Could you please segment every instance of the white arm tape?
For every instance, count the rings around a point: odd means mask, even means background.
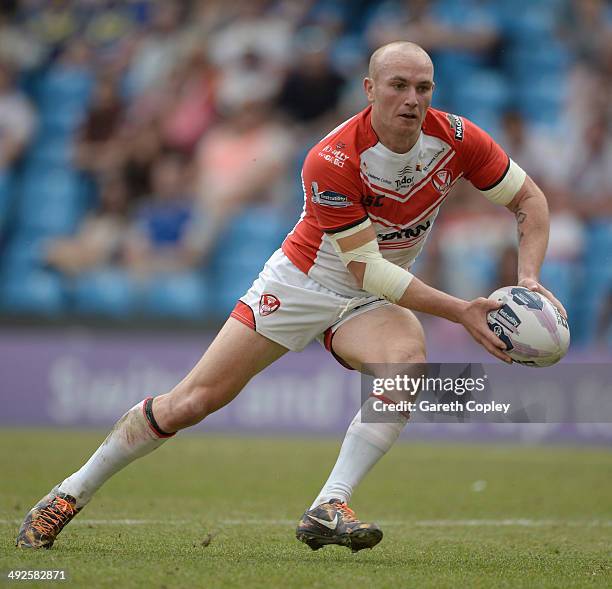
[[[495,186],[489,190],[481,191],[487,199],[496,204],[505,205],[509,204],[522,186],[526,177],[526,172],[510,158],[509,168],[503,179]]]
[[[372,240],[352,250],[343,252],[338,244],[338,240],[356,233],[370,226],[372,222],[368,219],[362,223],[345,231],[328,235],[335,249],[342,261],[347,267],[350,262],[360,262],[365,264],[365,269],[363,281],[363,289],[373,294],[384,298],[394,303],[399,301],[413,278],[411,273],[384,258],[381,254],[376,240]]]

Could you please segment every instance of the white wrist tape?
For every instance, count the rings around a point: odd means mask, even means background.
[[[505,205],[509,204],[522,186],[526,177],[526,172],[510,158],[510,163],[508,171],[501,181],[495,186],[488,190],[481,191],[486,198],[496,204]]]
[[[372,225],[369,219],[357,226],[335,234],[328,234],[335,249],[345,266],[352,262],[360,262],[365,264],[365,269],[362,288],[366,291],[395,303],[401,298],[413,277],[411,273],[385,259],[381,254],[376,240],[372,240],[352,250],[343,252],[338,244],[338,240],[356,233]]]

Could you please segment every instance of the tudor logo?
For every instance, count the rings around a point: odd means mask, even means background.
[[[275,295],[269,294],[262,294],[259,305],[259,312],[260,316],[265,316],[269,315],[275,311],[280,307],[281,303],[279,299]]]
[[[436,189],[441,193],[446,192],[449,188],[451,184],[452,180],[452,175],[450,171],[446,169],[442,169],[435,173],[432,179],[432,183]]]

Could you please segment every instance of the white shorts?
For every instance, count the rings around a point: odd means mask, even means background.
[[[331,343],[334,332],[345,322],[361,314],[392,303],[373,295],[353,298],[340,295],[328,289],[312,279],[300,270],[278,249],[270,258],[248,292],[240,299],[232,312],[231,316],[275,342],[293,351],[301,351],[315,338],[333,354]],[[350,367],[334,354],[337,359],[345,366]]]

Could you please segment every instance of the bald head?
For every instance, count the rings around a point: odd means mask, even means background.
[[[364,80],[364,88],[368,101],[372,105],[371,114],[372,126],[380,141],[388,148],[397,153],[405,153],[417,142],[427,111],[431,104],[435,84],[433,80],[434,70],[431,58],[420,46],[410,42],[401,41],[385,45],[376,50],[370,59],[369,74]]]
[[[431,67],[433,75],[433,63],[430,57],[424,49],[417,44],[407,41],[397,41],[382,46],[375,51],[370,58],[368,74],[369,78],[375,80],[381,70],[398,61],[410,61]]]

